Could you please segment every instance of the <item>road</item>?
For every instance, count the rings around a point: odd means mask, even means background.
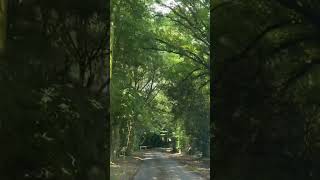
[[[186,170],[184,167],[174,160],[170,159],[167,153],[163,153],[158,151],[146,151],[148,152],[144,153],[144,158],[142,163],[137,173],[134,178],[134,180],[204,180],[203,178]]]

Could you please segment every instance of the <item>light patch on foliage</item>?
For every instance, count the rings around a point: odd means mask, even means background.
[[[100,110],[104,108],[103,107],[101,103],[94,99],[89,99],[90,104],[96,109]]]
[[[67,112],[70,111],[70,106],[64,103],[62,103],[58,106],[63,112]]]
[[[46,104],[52,101],[54,96],[55,98],[58,94],[55,89],[56,88],[50,87],[47,88],[43,88],[40,90],[42,95],[40,102],[40,104]]]
[[[77,112],[73,110],[72,110],[71,106],[65,103],[62,103],[58,105],[59,108],[61,112],[66,113],[69,115],[70,115],[70,117],[74,119],[78,119],[80,118],[80,114]]]
[[[63,167],[62,166],[61,170],[64,174],[71,175],[72,175],[70,171]]]
[[[156,4],[151,5],[151,9],[156,13],[167,14],[171,12],[170,8],[164,6],[159,3],[154,3]],[[162,3],[165,4],[166,6],[173,7],[174,7],[178,5],[178,3],[174,0],[166,0]]]
[[[42,134],[38,132],[39,133],[35,133],[34,136],[33,134],[34,138],[42,138],[44,140],[49,141],[49,142],[54,140],[54,138],[48,136],[47,133],[47,132],[42,133]]]

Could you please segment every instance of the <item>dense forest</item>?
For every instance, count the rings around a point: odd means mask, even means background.
[[[209,137],[210,129],[209,115],[210,95],[209,30],[209,12],[210,2],[205,0],[201,1],[182,0],[170,1],[139,0],[135,1],[120,1],[112,0],[111,51],[111,98],[111,147],[110,152],[112,161],[122,155],[128,155],[132,152],[138,150],[141,145],[153,147],[172,147],[174,151],[199,153],[204,157],[209,157],[210,149]]]
[[[110,25],[109,2],[102,0],[41,0],[1,0],[0,38],[1,42],[0,79],[0,143],[0,180],[43,179],[49,179],[106,180],[108,142],[108,126],[109,118],[108,114],[109,54],[109,33]]]
[[[109,163],[138,151],[140,146],[155,147],[171,147],[172,151],[210,157],[212,164],[211,171],[215,180],[316,180],[320,178],[320,131],[318,91],[320,87],[319,71],[320,43],[320,4],[318,0],[192,0],[111,0],[7,0],[0,0],[0,180],[38,179],[81,180],[108,180]]]
[[[129,155],[141,145],[162,146],[170,146],[175,151],[186,151],[192,147],[192,153],[199,153],[208,158],[210,152],[209,137],[209,1],[194,2],[185,0],[177,1],[173,5],[152,1],[117,1],[111,2],[100,0],[91,1],[87,0],[76,1],[72,0],[41,1],[33,0],[1,0],[0,39],[1,56],[0,93],[1,98],[0,109],[0,179],[6,180],[19,179],[74,179],[97,180],[108,179],[108,153],[110,152],[111,160],[118,158],[121,154]]]
[[[281,0],[235,0],[227,1],[213,0],[211,2],[212,32],[211,53],[213,53],[212,106],[213,119],[212,156],[214,179],[221,180],[236,180],[247,179],[254,180],[275,179],[297,180],[320,179],[320,141],[319,100],[318,96],[320,84],[318,67],[320,54],[319,33],[320,29],[320,5],[318,0],[301,1]]]

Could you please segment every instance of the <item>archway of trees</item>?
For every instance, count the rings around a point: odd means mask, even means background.
[[[189,144],[207,157],[209,152],[209,2],[180,0],[174,5],[149,0],[127,1],[115,1],[111,2],[103,0],[41,0],[0,0],[0,48],[1,52],[0,71],[0,140],[1,144],[0,157],[0,180],[23,179],[69,179],[100,180],[107,178],[109,151],[112,159],[117,157],[123,148],[129,154],[145,143],[155,146],[172,146],[183,151]],[[110,23],[110,11],[114,14]],[[176,143],[165,143],[170,140]]]
[[[208,158],[210,150],[209,133],[210,128],[209,115],[210,74],[209,51],[209,1],[198,1],[184,0],[168,1],[138,0],[134,2],[128,1],[114,1],[112,3],[111,49],[112,65],[111,92],[111,147],[110,151],[111,160],[116,159],[123,151],[128,155],[133,151],[138,150],[140,145],[172,147],[176,151],[187,151],[189,146]]]

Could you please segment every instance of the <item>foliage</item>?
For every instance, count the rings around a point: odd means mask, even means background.
[[[172,7],[165,2],[145,1],[136,1],[134,6],[129,2],[113,2],[113,14],[119,14],[112,19],[112,47],[111,118],[113,132],[111,152],[112,160],[124,151],[128,154],[133,150],[137,150],[139,145],[160,146],[165,146],[166,142],[159,142],[159,138],[169,139],[174,149],[178,148],[185,151],[190,136],[190,144],[204,155],[208,156],[209,142],[209,47],[209,31],[208,27],[209,21],[209,3],[181,0],[178,6]],[[155,11],[157,7],[169,8],[168,15]],[[201,32],[194,32],[194,27]],[[166,132],[163,136],[161,132]]]
[[[1,137],[0,179],[93,179],[105,179],[106,175],[105,170],[107,158],[105,153],[108,142],[106,137],[108,128],[108,96],[106,96],[108,87],[108,51],[106,47],[109,38],[107,33],[109,24],[106,20],[109,15],[108,2],[98,0],[89,2],[85,0],[77,1],[23,1],[12,0],[8,1],[7,17],[6,50],[1,58],[1,99],[5,100],[0,103]],[[97,169],[97,171],[92,174],[92,169]]]
[[[210,11],[214,19],[211,26],[215,27],[213,35],[214,46],[210,50],[215,53],[213,72],[214,76],[213,82],[214,93],[213,98],[214,126],[213,149],[214,161],[218,162],[213,171],[219,172],[215,178],[222,179],[315,179],[320,175],[316,173],[319,166],[319,148],[313,138],[320,135],[312,128],[319,127],[315,121],[310,120],[318,116],[315,109],[317,82],[318,76],[316,71],[319,56],[318,52],[319,48],[317,36],[319,29],[318,23],[314,18],[319,16],[319,4],[315,1],[264,1],[238,0],[240,1],[214,1]]]

